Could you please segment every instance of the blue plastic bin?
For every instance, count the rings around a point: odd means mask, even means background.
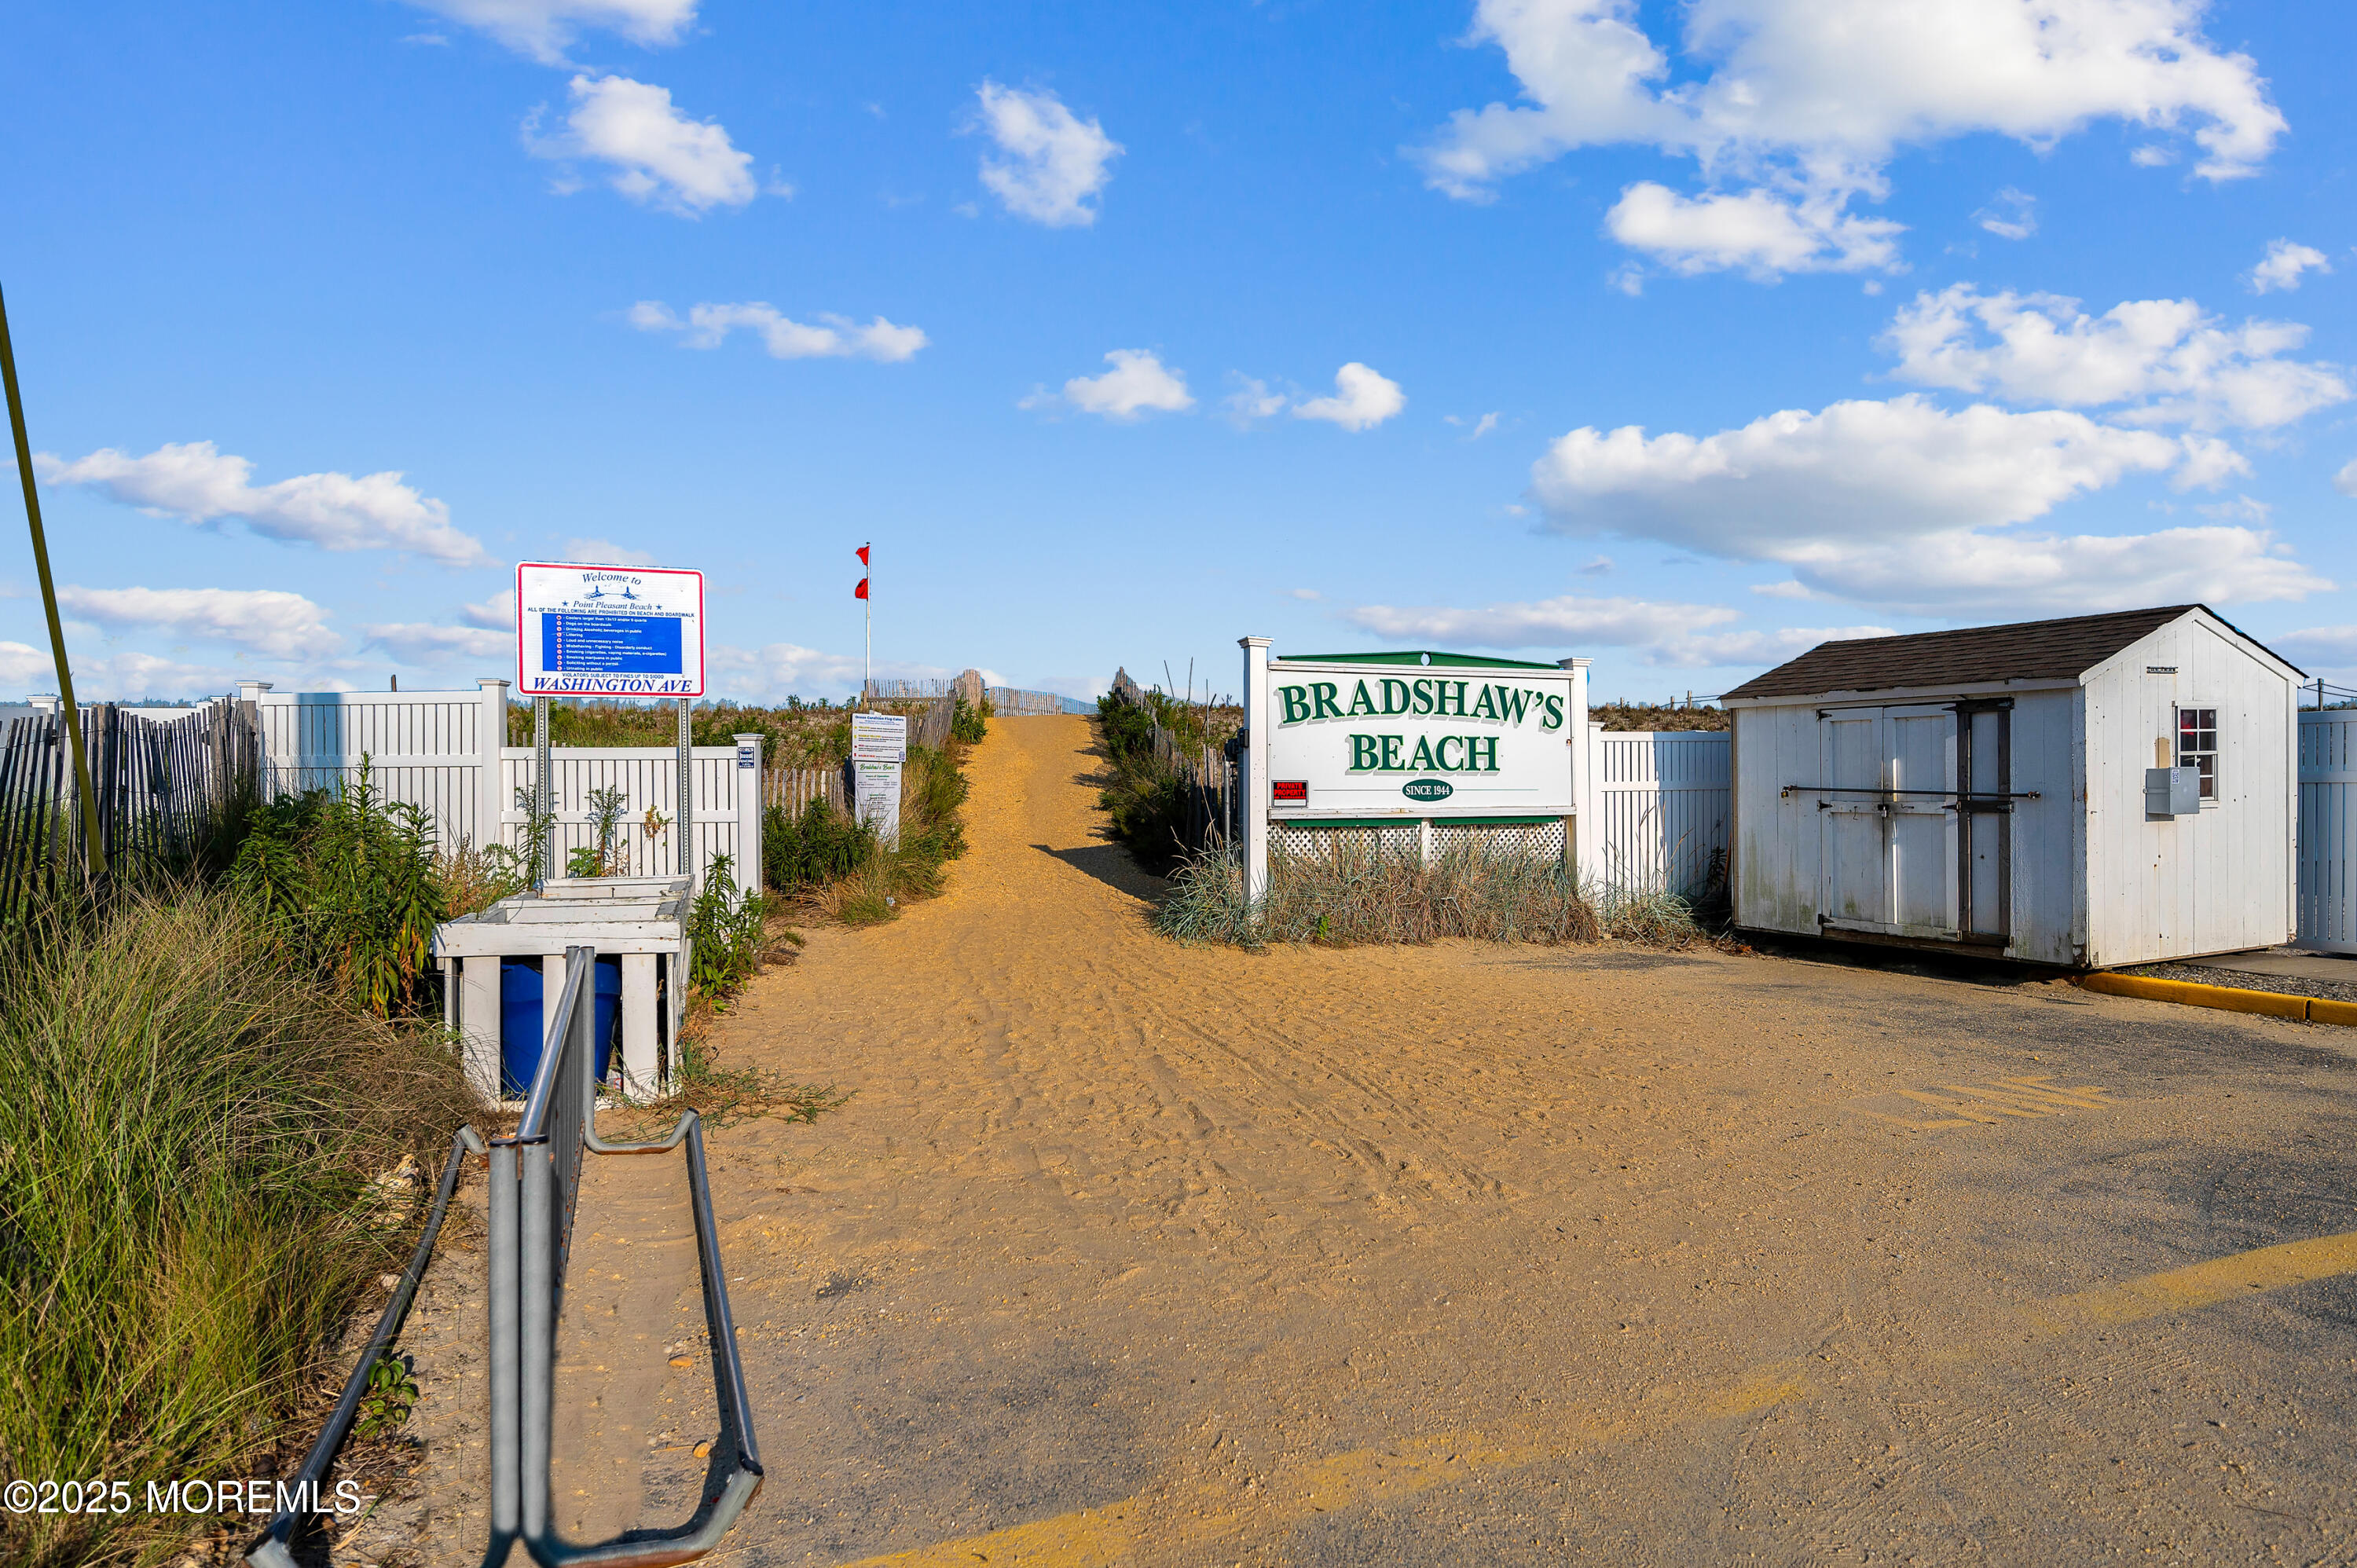
[[[545,1038],[542,961],[538,957],[509,957],[501,960],[501,1093],[508,1098],[527,1093],[539,1064]],[[595,961],[596,990],[593,1026],[597,1043],[595,1066],[597,1080],[606,1081],[620,1015],[621,962],[619,955],[599,955]]]

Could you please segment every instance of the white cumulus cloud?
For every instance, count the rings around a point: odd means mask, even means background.
[[[1710,436],[1583,428],[1561,437],[1533,467],[1531,495],[1559,532],[1612,532],[1730,559],[1783,564],[1808,591],[1916,612],[2145,604],[2175,593],[2219,601],[2298,598],[2330,585],[2256,527],[2205,527],[2122,537],[2062,536],[2021,531],[2066,500],[2137,475],[2167,475],[2178,488],[2212,487],[2249,467],[2232,448],[2212,438],[2117,427],[2064,409],[2011,412],[1978,404],[1953,413],[1911,394],[1890,400],[1839,402],[1820,412],[1784,411]]]
[[[2266,639],[2267,645],[2277,651],[2308,666],[2311,671],[2318,668],[2344,671],[2357,665],[2357,624],[2307,628]]]
[[[1059,394],[1037,392],[1020,402],[1027,408],[1048,407],[1060,402],[1080,411],[1123,422],[1134,421],[1148,411],[1182,412],[1193,406],[1195,401],[1186,387],[1183,373],[1166,367],[1153,351],[1143,349],[1115,349],[1103,356],[1113,368],[1096,377],[1076,377],[1067,381]]]
[[[1400,413],[1406,402],[1400,385],[1361,362],[1353,361],[1345,364],[1336,372],[1336,394],[1300,402],[1293,408],[1295,417],[1329,422],[1352,432],[1364,431]]]
[[[1012,214],[1052,227],[1092,226],[1099,213],[1093,200],[1110,180],[1110,163],[1125,149],[1104,134],[1098,120],[1077,118],[1052,91],[1025,91],[985,80],[977,90],[980,125],[998,150],[998,156],[984,156],[979,177]]]
[[[425,623],[376,623],[363,628],[369,641],[391,653],[398,662],[415,667],[433,667],[455,659],[484,660],[511,658],[515,649],[514,632]]]
[[[2246,275],[2245,282],[2253,293],[2296,290],[2304,273],[2310,270],[2328,274],[2333,270],[2323,252],[2279,237],[2269,244],[2261,261]]]
[[[1903,226],[1889,220],[1865,219],[1842,210],[1846,196],[1788,196],[1760,188],[1688,198],[1651,181],[1630,186],[1606,217],[1607,231],[1620,243],[1650,254],[1674,271],[1689,275],[1714,270],[1741,270],[1761,278],[1799,271],[1852,271],[1891,267],[1898,258],[1897,238]]]
[[[2002,238],[2018,241],[2028,239],[2036,232],[2035,197],[2019,189],[2008,187],[2000,190],[1988,205],[1973,216],[1983,230]]]
[[[563,132],[543,139],[537,134],[538,112],[526,124],[526,144],[536,156],[596,160],[611,166],[610,186],[632,200],[651,203],[684,216],[699,216],[716,206],[745,206],[757,197],[760,188],[751,171],[752,156],[735,147],[726,129],[716,122],[691,120],[675,108],[668,89],[616,75],[575,75],[569,88],[573,102]]]
[[[55,664],[49,651],[10,640],[0,640],[0,690],[13,694],[34,691],[46,691],[55,688]]]
[[[652,47],[676,43],[695,16],[697,0],[411,0],[424,9],[484,31],[515,51],[545,64],[565,64],[565,53],[581,28],[607,29],[640,45]]]
[[[114,631],[151,631],[173,637],[223,641],[268,657],[289,658],[330,653],[341,648],[340,639],[325,625],[326,611],[305,596],[286,591],[175,587],[159,589],[141,586],[102,589],[67,585],[57,591],[60,608],[69,615]]]
[[[1602,647],[1633,650],[1654,666],[1695,668],[1762,662],[1782,659],[1831,639],[1889,635],[1889,628],[1877,626],[1761,630],[1719,630],[1742,618],[1739,611],[1723,606],[1630,598],[1568,596],[1539,601],[1495,603],[1479,607],[1364,606],[1348,611],[1346,618],[1369,631],[1392,639],[1486,648],[1570,650]]]
[[[511,586],[483,601],[462,604],[457,626],[429,623],[376,623],[362,628],[370,642],[392,653],[397,660],[412,666],[431,667],[461,658],[477,660],[511,658],[516,643],[516,592]],[[628,553],[604,541],[576,539],[566,542],[567,559],[629,564]]]
[[[753,703],[779,702],[790,695],[835,695],[857,692],[863,677],[862,655],[831,653],[786,641],[752,648],[716,644],[708,650],[706,663],[707,674],[715,695]],[[878,678],[929,680],[955,676],[958,671],[904,661],[878,661],[874,671]],[[1000,683],[995,672],[984,671],[985,683]]]
[[[685,347],[703,349],[716,349],[733,331],[743,328],[759,337],[770,357],[781,360],[813,358],[862,358],[883,362],[904,362],[931,342],[921,328],[895,325],[879,315],[865,326],[834,314],[821,314],[815,326],[794,321],[765,302],[694,305],[684,320],[661,301],[639,301],[627,315],[631,325],[640,330],[680,332]]]
[[[2353,459],[2337,471],[2333,482],[2336,489],[2344,495],[2357,498],[2357,459]]]
[[[1272,391],[1261,379],[1238,377],[1240,387],[1222,401],[1222,406],[1232,423],[1243,427],[1256,420],[1273,417],[1284,412],[1289,402],[1284,393]]]
[[[447,503],[422,496],[393,470],[360,477],[332,471],[298,476],[260,487],[252,484],[253,465],[247,458],[221,453],[211,441],[167,444],[142,457],[107,447],[70,462],[46,453],[35,455],[35,471],[46,484],[88,486],[122,503],[200,523],[229,517],[242,520],[253,532],[278,540],[308,542],[328,550],[398,549],[451,565],[483,564],[489,557],[479,541],[451,526]]]
[[[2251,174],[2287,128],[2251,58],[2215,48],[2201,32],[2207,0],[1697,0],[1678,8],[1677,59],[1646,29],[1636,0],[1479,0],[1469,40],[1498,46],[1521,89],[1522,102],[1459,111],[1419,155],[1431,185],[1458,199],[1489,199],[1501,179],[1581,147],[1632,144],[1694,159],[1705,188],[1696,199],[1633,186],[1615,210],[1612,231],[1685,272],[1723,265],[1758,272],[1892,264],[1896,224],[1851,225],[1846,204],[1886,194],[1886,167],[1900,150],[1987,133],[2041,148],[2103,119],[2191,137],[2200,176],[2215,181]]]
[[[2040,401],[2079,407],[2123,405],[2112,417],[2136,424],[2187,424],[2200,429],[2277,427],[2351,397],[2348,383],[2335,368],[2282,358],[2306,342],[2309,328],[2294,323],[2253,321],[2231,328],[2204,314],[2193,300],[2125,301],[2097,317],[2085,314],[2075,300],[2049,295],[1982,294],[1971,285],[1955,285],[1936,295],[1925,293],[1899,311],[1883,341],[1900,358],[1898,375],[1917,383],[2023,402]]]
[[[486,600],[464,605],[461,610],[461,618],[469,627],[513,632],[516,626],[516,592],[511,586]]]

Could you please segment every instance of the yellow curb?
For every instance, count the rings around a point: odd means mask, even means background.
[[[2083,989],[2104,993],[2289,1019],[2357,1026],[2357,1004],[2319,1000],[2303,996],[2142,976],[2098,973],[2077,977],[2075,983]]]
[[[2357,1004],[2324,999],[2310,999],[2308,1016],[2310,1022],[2352,1026],[2357,1026]]]

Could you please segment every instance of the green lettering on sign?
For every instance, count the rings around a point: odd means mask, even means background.
[[[1288,725],[1302,722],[1309,717],[1310,709],[1306,688],[1296,684],[1278,687],[1278,694],[1283,709],[1282,723]]]
[[[1316,719],[1340,718],[1345,715],[1335,701],[1339,689],[1334,682],[1312,682],[1311,692],[1315,710],[1310,716]]]
[[[1371,698],[1366,682],[1362,680],[1357,682],[1347,716],[1374,715],[1377,711]]]
[[[1380,766],[1380,748],[1378,737],[1365,735],[1354,734],[1350,736],[1351,750],[1351,772],[1373,770]]]

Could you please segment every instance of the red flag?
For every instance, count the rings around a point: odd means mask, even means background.
[[[865,600],[869,597],[868,580],[863,576],[855,589],[855,598]]]
[[[865,543],[857,549],[856,553],[864,566],[867,566],[869,563],[870,545]]]

